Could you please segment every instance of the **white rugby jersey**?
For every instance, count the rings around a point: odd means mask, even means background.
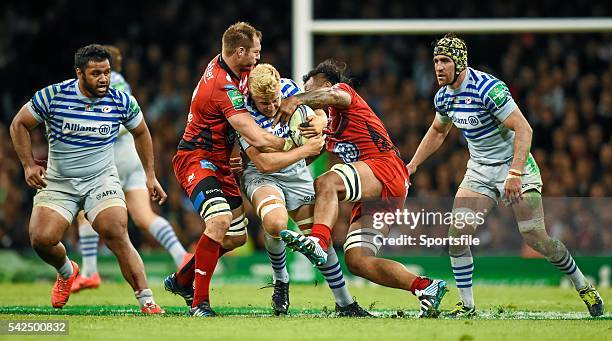
[[[88,98],[79,91],[77,78],[66,81],[48,86],[36,92],[28,104],[28,108],[37,121],[45,122],[49,148],[47,176],[51,178],[85,178],[93,176],[114,165],[113,144],[117,137],[120,125],[124,125],[129,129],[135,129],[144,117],[136,100],[125,92],[111,88],[103,98]]]
[[[289,138],[289,129],[287,123],[279,122],[274,128],[272,125],[274,118],[269,118],[258,111],[254,103],[248,98],[246,100],[246,107],[249,112],[257,124],[262,128],[274,135],[283,138]],[[293,80],[285,78],[281,78],[281,98],[285,98],[296,95],[302,91]],[[298,166],[301,168],[305,166],[305,160],[300,160],[300,161],[281,170],[277,173],[284,173],[289,171]],[[243,151],[250,147],[250,144],[240,136],[240,144]],[[255,170],[256,168],[252,161],[249,161],[246,167]]]
[[[471,159],[481,164],[494,164],[507,162],[513,158],[514,132],[501,124],[517,107],[505,83],[491,75],[468,67],[466,77],[459,88],[453,90],[448,84],[439,89],[434,98],[434,105],[439,119],[445,122],[451,121],[460,130],[467,141]]]

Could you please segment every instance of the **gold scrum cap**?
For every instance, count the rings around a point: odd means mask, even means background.
[[[453,33],[448,33],[442,38],[435,42],[434,49],[434,56],[439,55],[444,55],[450,57],[454,61],[455,65],[455,80],[461,72],[467,68],[467,63],[468,59],[467,52],[467,47],[465,41],[459,38]]]

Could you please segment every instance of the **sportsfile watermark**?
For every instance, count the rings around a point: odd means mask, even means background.
[[[0,320],[0,335],[68,335],[69,329],[69,320]]]
[[[439,246],[456,246],[463,245],[468,246],[480,244],[480,239],[469,235],[463,235],[459,237],[427,237],[426,235],[422,235],[417,238],[413,236],[401,236],[392,238],[381,236],[374,236],[374,244],[379,247],[386,246],[422,246],[426,247]]]
[[[453,226],[459,230],[469,227],[474,229],[484,224],[487,211],[477,212],[470,210],[456,210],[448,212],[430,211],[423,209],[416,211],[405,208],[389,212],[374,212],[372,215],[372,227],[379,230],[389,226],[398,227],[402,227],[414,230],[420,227]],[[387,246],[419,246],[430,247],[434,246],[471,245],[480,245],[480,239],[471,235],[449,236],[442,237],[425,234],[420,234],[419,236],[405,235],[401,235],[394,237],[385,236],[382,234],[374,237],[374,242],[378,247]]]
[[[589,243],[589,251],[608,250],[612,247],[607,236],[612,235],[612,198],[546,198],[530,199],[525,197],[519,206],[507,206],[488,198],[423,198],[409,198],[401,203],[390,201],[384,202],[380,200],[363,202],[361,210],[362,228],[368,230],[359,238],[363,238],[361,245],[375,245],[377,250],[391,255],[408,253],[423,254],[436,254],[447,253],[450,246],[474,246],[481,250],[496,252],[524,252],[524,243],[522,235],[528,229],[546,229],[554,239],[567,234],[584,236],[585,240],[580,243]],[[543,211],[545,215],[540,219],[533,215]],[[520,217],[534,217],[529,219]]]

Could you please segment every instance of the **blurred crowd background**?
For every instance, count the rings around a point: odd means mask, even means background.
[[[6,2],[0,5],[0,74],[3,80],[0,91],[0,248],[28,249],[27,225],[34,191],[26,187],[21,166],[12,147],[8,128],[15,113],[41,87],[74,77],[73,56],[78,47],[94,42],[116,44],[124,53],[123,72],[144,112],[153,136],[158,176],[169,195],[169,201],[159,209],[174,225],[180,239],[186,246],[196,241],[201,231],[201,222],[172,174],[171,160],[184,127],[192,92],[209,60],[219,53],[221,35],[227,26],[239,20],[247,21],[263,32],[261,61],[275,65],[283,76],[291,76],[291,32],[290,1],[271,1],[264,4],[250,1],[212,2],[132,2],[128,12],[124,7],[58,0],[46,3]],[[579,254],[609,254],[612,249],[612,220],[608,212],[612,206],[612,89],[612,33],[582,34],[536,34],[462,35],[468,45],[470,66],[493,74],[507,83],[515,100],[533,127],[534,133],[532,151],[541,169],[546,197],[597,197],[601,199],[571,199],[576,203],[548,211],[548,229]],[[432,100],[437,88],[433,72],[431,43],[439,36],[357,36],[318,36],[315,40],[315,63],[331,57],[348,62],[356,88],[382,119],[405,160],[409,160],[435,116]],[[315,0],[315,18],[430,18],[610,16],[612,12],[607,1],[572,2],[538,1],[487,2],[480,6],[445,0],[418,6],[405,1],[330,1]],[[464,174],[468,155],[465,139],[453,128],[442,148],[413,176],[410,197],[422,199],[453,196]],[[521,248],[520,237],[512,222],[496,223],[494,218],[485,234],[489,236],[478,252],[514,253]],[[131,228],[130,234],[141,251],[159,248],[153,238]],[[41,128],[32,134],[35,158],[46,159],[47,148]],[[251,217],[251,248],[262,248],[262,238],[256,217]],[[66,246],[74,250],[76,234],[74,227],[66,236]]]

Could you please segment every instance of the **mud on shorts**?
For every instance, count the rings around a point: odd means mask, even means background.
[[[90,178],[46,178],[47,183],[47,187],[37,191],[33,201],[33,206],[42,206],[50,208],[59,213],[70,223],[81,209],[85,210],[86,218],[92,223],[98,214],[103,210],[109,207],[118,206],[126,208],[125,197],[119,179],[116,168],[114,166]]]
[[[497,203],[500,198],[506,203],[504,196],[504,182],[511,167],[512,160],[505,163],[491,165],[481,164],[470,159],[467,164],[467,170],[464,178],[459,187],[488,196]],[[527,160],[521,177],[523,193],[531,190],[535,190],[541,193],[543,185],[539,168],[532,155],[530,154]]]

